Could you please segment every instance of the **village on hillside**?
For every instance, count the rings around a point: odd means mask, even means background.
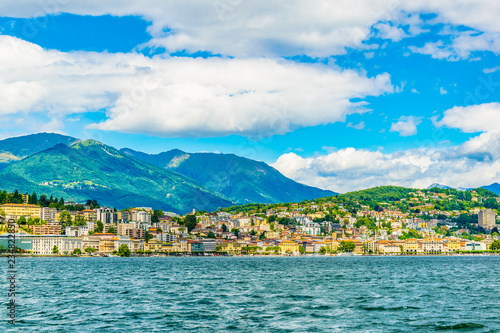
[[[78,203],[41,195],[0,192],[0,252],[8,251],[8,239],[14,235],[17,253],[31,255],[102,255],[106,256],[187,255],[334,255],[346,254],[375,255],[457,254],[486,252],[495,253],[500,249],[497,215],[500,208],[500,198],[492,192],[482,189],[463,191],[436,188],[423,190],[386,186],[299,203],[275,204],[249,204],[220,209],[216,212],[194,211],[184,216],[147,207],[136,207],[119,210],[99,205],[95,200]]]

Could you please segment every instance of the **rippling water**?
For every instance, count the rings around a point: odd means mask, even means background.
[[[223,332],[239,331],[254,332],[413,332],[447,331],[500,332],[500,301],[499,297],[500,275],[500,257],[312,257],[268,258],[251,257],[247,258],[19,258],[17,264],[17,324],[14,330],[6,322],[6,304],[2,312],[0,331],[25,332],[158,332],[162,331]],[[3,282],[0,297],[7,301],[7,284]],[[3,258],[0,270],[5,277],[7,261]]]

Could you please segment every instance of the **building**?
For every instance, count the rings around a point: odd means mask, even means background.
[[[84,210],[80,212],[83,214],[85,221],[97,222],[97,215],[96,211],[88,209],[89,210]]]
[[[465,243],[465,251],[485,251],[486,249],[486,244],[482,242],[470,241],[469,241]]]
[[[489,230],[494,228],[495,227],[496,213],[491,209],[486,209],[478,212],[478,224],[485,229]]]
[[[128,237],[123,236],[119,236],[114,239],[115,240],[114,244],[115,248],[115,251],[118,251],[120,246],[123,244],[125,244],[132,252],[132,250],[134,247],[133,241]]]
[[[73,252],[76,248],[82,250],[82,239],[78,238],[71,238],[63,236],[32,236],[32,250],[34,254],[47,255],[53,254],[54,246],[56,246],[60,254],[69,254]]]
[[[188,252],[192,253],[203,252],[204,252],[204,243],[200,241],[188,241]]]
[[[114,210],[108,207],[103,207],[96,210],[96,219],[101,222],[105,224],[116,223],[118,220],[118,214],[114,212]]]
[[[136,217],[136,221],[143,223],[151,224],[151,215],[149,212],[145,211],[137,211]]]
[[[299,252],[299,246],[296,242],[287,240],[283,241],[279,244],[279,245],[281,253],[290,253],[295,254]]]
[[[145,230],[136,228],[126,229],[126,236],[130,237],[131,238],[145,238]]]
[[[82,252],[84,252],[88,247],[92,248],[97,252],[99,251],[100,247],[100,239],[101,238],[92,236],[82,237]]]
[[[203,240],[201,241],[203,244],[203,248],[204,252],[216,252],[217,244],[215,240]]]
[[[32,240],[31,235],[29,235],[25,234],[21,236],[21,234],[16,234],[15,237],[15,244],[16,248],[26,251],[31,252],[32,250]],[[13,238],[9,236],[14,234],[5,233],[0,235],[0,249],[3,250],[8,250],[11,243],[9,243],[9,239]]]
[[[83,226],[76,226],[66,227],[65,229],[65,233],[67,236],[78,237],[89,235],[89,226],[87,225]],[[91,223],[93,222],[88,222]]]
[[[240,255],[242,246],[236,242],[224,242],[220,244],[220,250],[221,252],[225,252],[232,255]]]
[[[134,223],[118,223],[117,226],[117,233],[120,235],[126,236],[127,234],[127,230],[132,229],[136,226],[135,225]]]
[[[30,226],[30,228],[34,234],[39,235],[61,235],[62,231],[62,227],[59,225],[53,225],[45,224],[43,225],[34,225]]]
[[[163,243],[160,241],[156,239],[150,239],[149,242],[144,244],[144,247],[145,251],[160,252],[161,252],[163,247]]]
[[[161,234],[156,234],[155,238],[163,242],[172,243],[170,242],[175,242],[178,238],[178,236],[166,233],[159,233]]]
[[[28,204],[16,204],[8,203],[6,204],[0,205],[0,208],[5,212],[6,216],[17,219],[22,216],[36,218],[40,218],[40,214],[41,210],[40,206],[36,205]]]
[[[57,211],[56,208],[44,207],[42,209],[41,207],[40,218],[42,220],[48,222],[56,220]]]

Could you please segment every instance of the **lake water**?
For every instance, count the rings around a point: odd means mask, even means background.
[[[0,331],[17,332],[234,332],[429,332],[437,331],[500,332],[500,257],[303,257],[271,258],[250,257],[246,258],[17,258],[17,323],[14,330],[7,322],[7,285],[3,277],[1,296],[4,301],[0,325]],[[6,276],[7,260],[2,258],[0,271]]]

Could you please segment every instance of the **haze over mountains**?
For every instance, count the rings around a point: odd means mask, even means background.
[[[300,184],[289,179],[267,164],[240,157],[232,154],[186,153],[179,150],[175,150],[155,155],[150,155],[129,149],[118,150],[93,140],[82,141],[72,137],[48,133],[42,133],[21,137],[8,139],[0,141],[0,156],[3,170],[0,171],[0,190],[44,193],[58,197],[63,196],[67,200],[83,201],[90,198],[95,199],[104,204],[124,208],[132,206],[151,206],[180,213],[184,213],[194,208],[208,211],[238,203],[256,202],[261,203],[272,203],[298,201],[333,195],[337,193]]]

